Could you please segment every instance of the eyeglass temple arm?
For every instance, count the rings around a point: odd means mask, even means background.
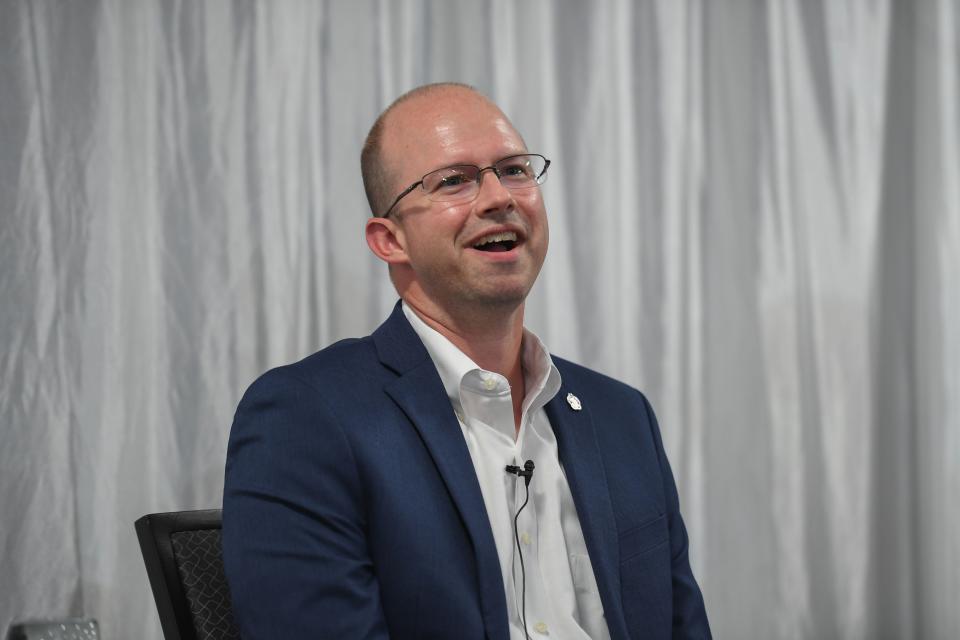
[[[397,197],[386,211],[385,213],[377,217],[385,218],[389,216],[393,209],[398,203],[400,200],[410,193],[416,188],[422,184],[422,180],[412,184],[401,193]]]

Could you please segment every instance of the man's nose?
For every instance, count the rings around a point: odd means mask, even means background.
[[[492,213],[512,208],[515,204],[512,192],[502,184],[496,171],[493,167],[483,168],[477,178],[479,192],[477,198],[477,208],[483,213]]]

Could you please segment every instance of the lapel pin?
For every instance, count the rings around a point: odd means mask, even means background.
[[[571,393],[567,393],[566,400],[570,407],[575,411],[579,411],[582,409],[582,405],[578,397]]]

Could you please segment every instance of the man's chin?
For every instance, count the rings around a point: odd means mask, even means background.
[[[448,279],[442,286],[431,290],[423,289],[423,294],[435,306],[453,313],[486,314],[493,312],[512,312],[524,303],[533,285],[528,274],[522,276],[518,273],[509,278],[503,275],[485,277],[474,273],[472,278]]]
[[[493,289],[487,289],[475,292],[475,296],[472,296],[474,302],[493,308],[498,307],[507,310],[512,310],[524,303],[531,287],[517,285],[510,287],[510,286]]]

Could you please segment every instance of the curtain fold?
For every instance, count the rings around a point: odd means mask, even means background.
[[[340,338],[368,334],[387,315],[396,294],[362,239],[367,209],[359,176],[359,146],[377,114],[398,94],[426,81],[455,80],[477,85],[504,108],[531,147],[555,161],[544,189],[552,230],[548,262],[527,308],[527,322],[555,352],[643,388],[657,410],[691,536],[691,557],[719,638],[960,638],[960,260],[960,4],[955,0],[789,0],[745,3],[661,0],[435,2],[422,0],[248,2],[161,0],[68,2],[19,0],[0,6],[0,508],[0,626],[16,619],[86,614],[99,619],[104,638],[161,638],[132,523],[144,513],[219,506],[226,440],[233,412],[246,385],[267,368],[298,359]]]

